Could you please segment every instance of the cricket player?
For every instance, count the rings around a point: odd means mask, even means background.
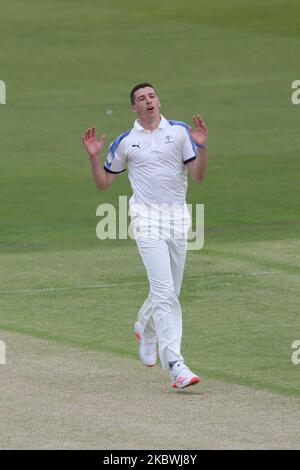
[[[169,370],[172,387],[181,389],[199,382],[200,378],[188,368],[181,353],[182,316],[179,298],[187,250],[187,234],[190,223],[190,216],[186,205],[187,173],[198,183],[203,181],[207,167],[207,129],[203,120],[199,115],[193,116],[194,129],[183,122],[165,119],[160,113],[160,100],[154,87],[149,83],[142,83],[135,86],[130,93],[132,109],[137,115],[133,128],[123,133],[112,142],[104,165],[100,162],[99,157],[105,141],[105,133],[97,139],[94,127],[88,129],[82,137],[82,141],[89,155],[92,173],[96,184],[99,190],[107,190],[121,173],[127,169],[133,194],[129,202],[129,212],[137,246],[145,267],[150,287],[148,296],[138,313],[138,318],[134,326],[134,332],[139,341],[139,353],[142,363],[149,367],[155,366],[158,354],[163,368]]]

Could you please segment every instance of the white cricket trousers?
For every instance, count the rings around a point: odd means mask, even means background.
[[[162,368],[167,369],[170,361],[182,360],[181,349],[182,325],[182,318],[181,307],[178,298],[181,287],[186,256],[187,242],[185,239],[156,239],[144,238],[135,240],[146,269],[150,287],[149,295],[138,313],[138,320],[144,329],[143,332],[148,337],[153,337],[157,336],[159,353]]]

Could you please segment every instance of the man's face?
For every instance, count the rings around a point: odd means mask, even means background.
[[[134,112],[136,112],[141,119],[147,119],[156,117],[159,113],[160,102],[158,97],[155,91],[152,87],[144,87],[146,88],[141,88],[136,91],[134,97],[135,95],[135,102],[132,108]]]

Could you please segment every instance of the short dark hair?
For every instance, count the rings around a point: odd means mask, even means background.
[[[135,102],[135,92],[139,89],[147,87],[149,87],[153,88],[155,92],[156,92],[155,88],[150,83],[146,82],[142,83],[141,83],[135,86],[134,87],[130,93],[130,97],[131,103],[133,106]]]

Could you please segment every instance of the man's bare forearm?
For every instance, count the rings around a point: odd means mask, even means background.
[[[90,157],[90,161],[92,173],[94,180],[96,185],[99,190],[107,190],[110,185],[108,179],[108,175],[99,159],[99,157]]]
[[[199,183],[203,181],[206,173],[208,162],[208,152],[207,148],[198,148],[197,152],[197,156],[196,159],[191,162],[192,163],[191,168],[192,166],[190,173],[193,179]]]
[[[196,178],[199,182],[203,181],[204,178],[206,173],[208,162],[208,152],[207,148],[198,148],[197,157],[194,162],[195,166],[195,170]]]
[[[91,127],[93,128],[88,128],[86,132],[82,136],[82,142],[89,156],[93,177],[96,185],[99,190],[105,190],[110,187],[112,183],[115,179],[117,175],[106,172],[99,158],[105,141],[105,134],[102,134],[97,140],[95,133],[95,127]]]

